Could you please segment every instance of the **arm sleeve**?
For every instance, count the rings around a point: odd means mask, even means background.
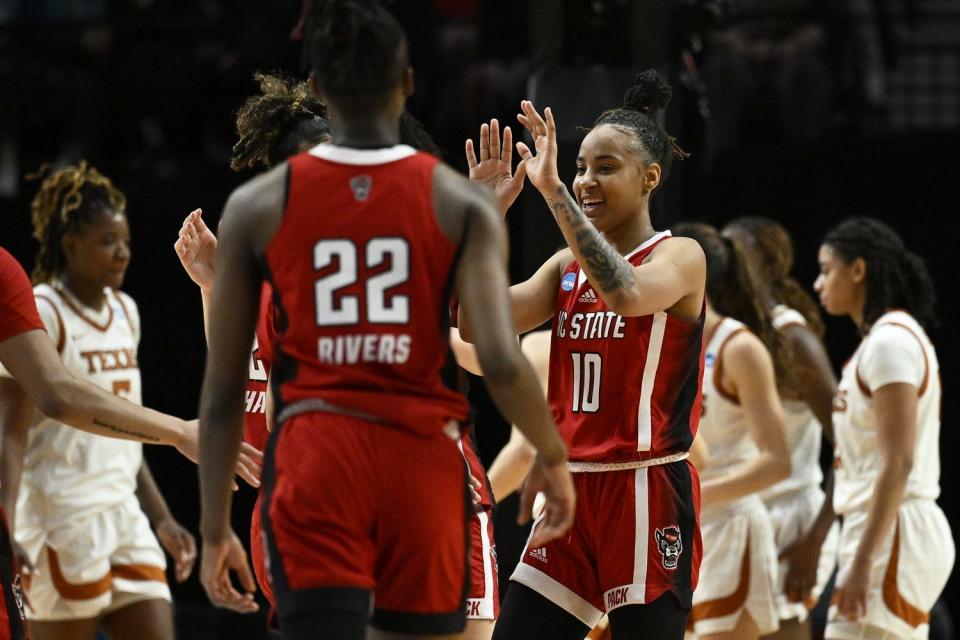
[[[917,337],[913,335],[906,329],[893,325],[883,325],[876,328],[870,338],[859,363],[860,376],[871,392],[891,383],[908,383],[920,388],[926,374],[926,362],[922,346]]]

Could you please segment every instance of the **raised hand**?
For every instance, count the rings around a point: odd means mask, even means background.
[[[526,100],[521,102],[522,113],[518,115],[518,119],[524,126],[533,138],[536,156],[524,142],[517,142],[517,149],[525,165],[527,175],[534,186],[541,191],[548,190],[552,191],[561,183],[557,168],[557,142],[556,127],[551,108],[547,107],[544,112],[544,118],[537,112],[532,102]]]
[[[174,247],[183,267],[192,280],[202,289],[210,291],[213,286],[215,271],[215,259],[218,240],[202,219],[202,210],[198,208],[193,211],[185,218]]]
[[[518,164],[515,174],[512,169],[512,132],[509,126],[505,127],[501,144],[499,124],[497,119],[492,119],[489,124],[481,124],[479,143],[480,149],[480,159],[478,163],[472,139],[466,139],[465,150],[470,180],[487,185],[494,190],[497,200],[497,205],[501,214],[505,214],[517,197],[522,189],[526,172],[526,164],[523,160]]]
[[[157,524],[155,528],[158,540],[173,559],[175,564],[175,577],[178,582],[184,582],[191,573],[197,557],[197,551],[194,536],[174,519],[170,517]]]

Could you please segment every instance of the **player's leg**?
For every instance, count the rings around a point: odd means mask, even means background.
[[[682,640],[684,636],[689,610],[682,607],[676,597],[670,593],[665,593],[651,603],[642,605],[628,605],[614,609],[608,613],[612,640],[635,638],[641,637],[647,640]]]
[[[104,616],[99,625],[110,640],[173,640],[174,634],[171,603],[165,599],[154,598],[134,602],[111,612]]]
[[[709,634],[697,634],[698,640],[754,640],[759,638],[759,630],[755,622],[747,611],[743,611],[739,617],[736,625],[732,630],[728,631]]]
[[[493,633],[493,640],[582,640],[590,630],[589,626],[570,613],[527,586],[517,582],[511,582]]]
[[[468,620],[463,635],[462,633],[463,640],[491,640],[495,624],[495,620],[490,620]]]
[[[56,621],[50,621],[28,620],[28,629],[31,640],[62,640],[67,637],[73,640],[95,640],[99,618],[89,618],[87,619],[80,619]]]

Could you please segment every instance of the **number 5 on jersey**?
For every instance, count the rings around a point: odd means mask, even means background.
[[[573,393],[572,412],[596,413],[599,409],[602,360],[599,353],[585,353],[571,352],[573,363]]]
[[[405,295],[388,295],[389,290],[409,281],[409,246],[404,238],[395,237],[371,238],[366,244],[364,255],[366,269],[374,269],[385,264],[389,265],[387,269],[368,278],[365,283],[366,297],[366,322],[373,324],[405,324],[409,322],[409,297]],[[356,325],[361,321],[360,298],[355,295],[337,295],[338,291],[358,282],[358,251],[353,241],[344,239],[318,241],[315,245],[313,253],[313,268],[318,271],[331,265],[336,257],[337,269],[315,281],[316,321],[318,326],[333,326]]]

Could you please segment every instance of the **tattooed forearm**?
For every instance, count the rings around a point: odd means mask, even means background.
[[[603,236],[588,220],[564,186],[557,188],[556,198],[548,200],[548,205],[559,222],[561,215],[573,231],[576,246],[570,246],[578,256],[593,283],[603,292],[611,292],[618,289],[626,289],[632,287],[636,281],[633,267]]]
[[[159,438],[135,431],[124,429],[104,422],[94,417],[93,423],[98,426],[118,434],[132,437],[144,442],[160,442]]]

